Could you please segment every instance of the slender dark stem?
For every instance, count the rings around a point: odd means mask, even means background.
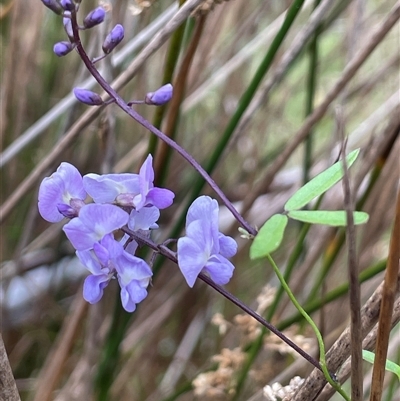
[[[299,347],[274,326],[246,305],[243,302],[221,286],[217,284],[209,277],[202,273],[199,273],[199,278],[249,315],[255,319],[265,327],[276,335],[315,367],[322,371],[322,369],[318,361]],[[123,231],[135,239],[136,242],[147,246],[156,252],[166,257],[176,264],[177,262],[177,258],[176,253],[165,246],[164,244],[158,245],[149,238],[142,234],[132,231],[125,227]]]
[[[117,93],[100,74],[86,53],[82,45],[80,38],[78,26],[76,18],[76,12],[71,12],[71,19],[75,43],[77,52],[91,74],[105,91],[114,99],[116,104],[126,113],[136,121],[151,132],[181,155],[188,163],[192,165],[217,194],[239,223],[244,228],[252,235],[256,235],[257,233],[256,229],[249,224],[240,214],[215,182],[200,164],[184,149],[173,140],[167,136],[129,106]]]

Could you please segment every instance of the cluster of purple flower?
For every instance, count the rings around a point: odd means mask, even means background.
[[[125,227],[132,231],[149,236],[150,230],[158,228],[157,222],[160,215],[160,210],[170,206],[174,198],[173,192],[167,189],[154,187],[154,171],[152,165],[152,156],[149,155],[137,174],[108,174],[104,175],[88,174],[82,177],[78,170],[71,164],[63,162],[55,173],[43,180],[40,186],[38,208],[42,217],[49,222],[59,222],[65,217],[72,219],[62,228],[75,249],[78,257],[91,274],[85,279],[83,293],[85,299],[91,303],[96,303],[101,299],[104,289],[113,278],[117,278],[121,288],[121,299],[123,307],[130,312],[134,311],[137,303],[141,302],[147,295],[147,287],[153,274],[147,262],[134,255],[139,244],[127,233],[119,241],[115,239],[115,232]],[[186,236],[178,240],[177,249],[178,266],[191,288],[200,272],[206,273],[218,284],[226,284],[232,276],[234,267],[226,258],[231,257],[236,253],[237,247],[235,240],[218,232],[218,203],[207,196],[201,196],[192,203],[187,215]],[[95,203],[86,204],[85,201],[89,194]]]

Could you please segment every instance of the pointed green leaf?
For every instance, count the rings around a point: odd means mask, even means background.
[[[393,373],[398,376],[399,382],[400,380],[400,366],[394,362],[389,360],[386,360],[386,364],[385,369]],[[372,364],[374,363],[375,355],[374,353],[366,350],[362,350],[363,355],[363,359]]]
[[[256,259],[264,257],[272,252],[278,248],[282,241],[285,229],[288,219],[286,215],[276,214],[266,221],[259,231],[254,240],[250,248],[250,259]]]
[[[285,204],[284,209],[288,211],[300,209],[315,198],[321,195],[342,179],[344,174],[342,160],[341,160],[336,163],[315,177],[298,190]],[[354,162],[356,160],[359,153],[359,148],[346,155],[348,169]]]
[[[347,226],[346,211],[322,211],[318,210],[314,211],[302,210],[297,211],[292,211],[288,212],[288,216],[293,219],[307,223],[314,224],[322,224],[332,226]],[[353,212],[354,224],[357,225],[362,224],[367,222],[369,217],[367,213],[363,212]]]

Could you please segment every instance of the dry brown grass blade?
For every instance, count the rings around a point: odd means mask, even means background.
[[[70,309],[70,315],[66,317],[53,348],[49,353],[40,375],[38,379],[34,401],[50,401],[52,398],[52,393],[57,384],[62,372],[63,367],[70,351],[75,341],[77,333],[82,327],[82,321],[89,304],[82,298],[80,287]]]
[[[351,397],[352,401],[361,401],[363,397],[363,382],[362,359],[361,314],[360,316],[361,302],[361,296],[360,285],[358,275],[359,274],[357,253],[356,248],[356,232],[354,222],[353,213],[355,209],[354,196],[351,190],[348,167],[345,155],[346,155],[345,125],[342,108],[339,105],[336,111],[337,115],[339,139],[342,144],[343,166],[344,174],[342,183],[344,195],[344,207],[346,211],[346,218],[347,222],[346,229],[346,235],[348,251],[347,260],[348,267],[349,289],[351,323],[350,327],[351,335],[351,357],[352,361],[351,384]]]
[[[20,401],[20,399],[14,378],[9,362],[7,354],[1,334],[0,335],[0,399],[6,401]]]
[[[400,272],[399,268],[400,252],[400,189],[397,196],[395,218],[390,243],[388,259],[383,290],[381,307],[378,325],[378,332],[376,346],[374,367],[373,368],[372,384],[370,397],[370,401],[380,401],[382,396],[383,384],[389,339],[391,328],[391,319],[393,311],[394,300],[399,287],[399,282]]]
[[[369,56],[395,24],[400,17],[400,2],[397,2],[390,12],[371,35],[369,39],[365,41],[365,45],[359,50],[345,68],[342,75],[326,96],[320,105],[316,107],[313,113],[308,116],[303,125],[295,134],[292,141],[288,143],[267,171],[264,177],[260,180],[260,184],[255,187],[244,200],[241,210],[242,215],[246,216],[249,209],[255,200],[261,193],[265,193],[269,187],[278,171],[282,168],[294,151],[309,134],[312,127],[324,116],[330,105],[337,97],[353,77]]]

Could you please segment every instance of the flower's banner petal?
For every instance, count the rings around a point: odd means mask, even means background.
[[[154,223],[160,218],[160,212],[158,208],[154,206],[150,207],[143,207],[138,211],[134,209],[131,211],[128,226],[132,231],[142,230],[146,230],[158,228],[158,225]]]
[[[159,209],[164,209],[172,205],[175,194],[171,191],[167,189],[155,187],[155,188],[150,189],[148,193],[147,194],[145,204],[149,204],[154,206],[158,208]]]
[[[194,221],[186,227],[186,237],[187,237],[193,240],[206,256],[206,259],[208,259],[212,253],[213,243],[213,239],[211,233],[211,225],[209,221],[204,219],[202,220],[196,220]]]
[[[64,226],[63,229],[67,237],[73,246],[77,251],[82,251],[92,249],[95,242],[96,242],[100,239],[92,229],[85,226],[82,222],[79,217],[73,219]],[[86,207],[90,205],[84,206]]]
[[[218,237],[220,250],[219,253],[226,258],[228,258],[232,257],[237,253],[237,249],[238,247],[236,241],[231,237],[225,235],[221,233],[219,233]]]
[[[189,225],[192,221],[197,220],[203,220],[206,218],[213,222],[213,229],[215,225],[215,230],[218,230],[218,213],[219,209],[217,201],[213,199],[208,196],[200,196],[192,203],[188,210],[186,222],[186,225]]]
[[[83,287],[83,296],[86,301],[92,304],[96,303],[102,298],[104,288],[108,285],[109,279],[107,275],[97,275],[99,276],[90,275],[85,279]]]
[[[75,198],[85,200],[87,195],[83,185],[83,181],[82,177],[80,173],[75,166],[65,162],[62,162],[60,166],[57,170],[57,172],[60,176],[64,182],[66,192],[68,193],[63,196],[66,196],[64,203],[68,203],[71,198]]]
[[[341,160],[336,163],[315,177],[298,190],[295,193],[286,203],[284,207],[285,211],[290,211],[300,209],[315,198],[321,195],[334,185],[341,180],[344,174],[343,165],[343,161]],[[346,159],[348,169],[354,163],[357,158],[360,150],[358,148],[347,155]]]
[[[94,257],[93,252],[92,250],[87,250],[83,251],[76,251],[76,254],[79,259],[84,266],[94,275],[102,275],[109,272],[104,272],[101,265],[98,260]]]
[[[113,261],[119,277],[121,285],[127,286],[132,280],[141,280],[148,279],[152,276],[152,272],[149,266],[144,260],[132,255],[126,251],[123,251],[123,253]]]
[[[204,272],[208,273],[211,278],[216,284],[223,285],[228,283],[231,278],[233,274],[234,269],[234,265],[227,259],[220,255],[213,255],[209,260],[204,268]]]
[[[61,221],[65,217],[58,211],[57,205],[64,203],[63,197],[64,189],[64,183],[60,177],[54,174],[53,175],[44,179],[41,184],[39,189],[38,198],[38,206],[39,212],[44,219],[48,221],[53,223]]]
[[[82,208],[79,214],[79,218],[83,224],[97,234],[99,240],[104,237],[104,235],[108,234],[126,225],[129,219],[129,214],[117,206],[106,204],[89,204]]]
[[[88,174],[83,177],[83,184],[87,192],[93,199],[97,203],[106,203],[113,202],[119,194],[129,193],[136,194],[140,192],[139,177],[137,174],[125,173],[123,174],[108,174],[104,175]]]
[[[193,287],[197,277],[207,262],[208,257],[196,242],[197,241],[187,237],[183,237],[178,240],[177,247],[177,253],[178,265],[189,287]]]

